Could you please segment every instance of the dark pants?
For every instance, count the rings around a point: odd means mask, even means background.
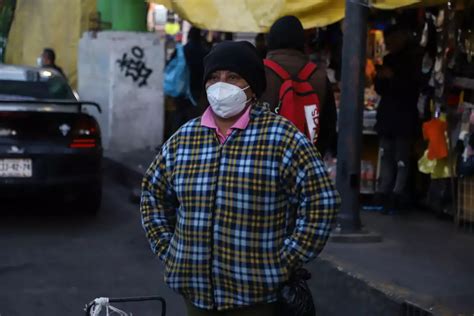
[[[409,177],[409,167],[412,142],[409,138],[389,137],[382,136],[380,140],[381,156],[380,178],[378,192],[388,195],[390,194],[403,195],[407,193],[407,188]]]
[[[275,316],[277,311],[277,303],[261,304],[249,307],[239,309],[235,309],[226,311],[220,311],[208,310],[200,309],[192,305],[189,301],[185,300],[187,309],[187,315],[190,316]]]

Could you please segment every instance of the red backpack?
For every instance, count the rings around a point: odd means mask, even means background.
[[[279,93],[279,103],[275,112],[291,121],[295,126],[309,138],[313,144],[316,144],[319,134],[320,123],[319,125],[320,104],[319,97],[308,80],[317,68],[316,64],[309,62],[305,65],[295,78],[292,78],[290,74],[277,63],[266,58],[264,61],[265,66],[275,72],[283,81]]]

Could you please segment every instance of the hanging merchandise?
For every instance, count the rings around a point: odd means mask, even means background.
[[[426,120],[427,114],[427,109],[426,109],[428,101],[428,97],[426,94],[422,93],[420,93],[417,104],[418,114],[419,114],[419,118],[423,120],[423,121]],[[428,120],[429,118],[431,116],[428,116]]]
[[[425,22],[420,43],[420,46],[424,48],[427,46],[429,38],[429,29],[428,22]]]
[[[470,134],[467,138],[466,136],[467,141],[467,145],[462,156],[462,160],[461,158],[459,162],[458,169],[459,175],[464,176],[470,176],[474,175],[474,134]]]
[[[376,171],[373,162],[367,160],[363,160],[362,162],[361,160],[361,173],[360,192],[363,194],[373,194],[375,190],[375,185],[376,181],[375,176]]]
[[[175,21],[171,22],[166,22],[164,29],[165,30],[165,34],[173,36],[178,34],[181,30],[181,27],[179,23]]]
[[[474,113],[468,108],[467,107],[465,102],[463,101],[464,97],[464,93],[461,93],[460,100],[461,98],[460,106],[461,118],[459,124],[460,124],[459,128],[458,141],[459,141],[464,144],[466,138],[469,134],[470,128],[470,124],[474,124]]]
[[[422,63],[422,70],[423,74],[428,74],[433,68],[434,61],[433,60],[428,52],[424,55]]]
[[[469,95],[474,89],[474,19],[471,18],[474,16],[474,2],[470,8],[466,7],[458,20],[457,29],[455,30],[457,35],[455,39],[457,49],[454,55],[454,60],[453,73],[454,77],[453,84],[457,87],[468,90]],[[473,101],[471,97],[470,101]]]
[[[184,97],[190,100],[191,103],[196,106],[197,104],[192,95],[190,87],[190,77],[189,68],[187,64],[184,52],[184,49],[181,43],[176,45],[176,49],[177,55],[165,66],[163,85],[164,94],[168,96],[176,98],[179,97]]]
[[[467,35],[466,35],[464,44],[465,50],[467,57],[468,62],[470,63],[473,61],[474,53],[474,33],[472,30],[468,30]]]
[[[453,62],[456,53],[455,42],[455,12],[452,5],[447,5],[440,8],[426,9],[425,14],[425,23],[422,30],[420,44],[424,51],[421,71],[423,86],[418,105],[419,111],[424,111],[420,117],[427,121],[422,125],[423,138],[428,142],[426,150],[418,162],[419,171],[430,176],[430,181],[426,196],[427,206],[434,212],[438,214],[454,214],[456,186],[455,173],[456,160],[453,154],[453,149],[449,144],[456,144],[457,135],[454,131],[459,117],[458,111],[459,99],[452,96],[459,95],[458,91],[453,89],[450,70],[454,67]]]
[[[444,24],[445,15],[445,11],[444,10],[440,10],[440,11],[437,17],[436,16],[435,25],[438,29],[439,27],[439,31],[440,31]]]
[[[438,179],[449,178],[453,176],[448,158],[441,159],[435,160],[430,160],[428,157],[428,150],[426,150],[423,155],[418,162],[418,170],[422,173],[430,175],[431,179]]]
[[[428,159],[433,160],[442,159],[448,156],[448,148],[446,140],[447,123],[437,118],[433,118],[433,119],[423,124],[423,135],[425,139],[429,142],[427,155]]]

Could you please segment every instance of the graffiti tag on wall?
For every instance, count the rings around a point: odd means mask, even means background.
[[[136,84],[138,81],[138,87],[141,87],[147,85],[147,81],[153,70],[147,67],[143,60],[145,55],[143,49],[135,45],[131,50],[131,56],[129,56],[127,52],[123,54],[122,58],[117,60],[121,72],[125,74],[125,77],[131,77]]]

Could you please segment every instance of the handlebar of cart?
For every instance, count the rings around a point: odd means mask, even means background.
[[[155,296],[146,296],[142,297],[134,297],[112,298],[105,298],[103,297],[95,299],[85,306],[85,316],[98,316],[102,308],[110,309],[123,316],[132,315],[118,309],[110,305],[110,303],[121,303],[136,302],[153,301],[157,301],[161,302],[162,311],[160,316],[166,316],[166,302],[163,297]]]

